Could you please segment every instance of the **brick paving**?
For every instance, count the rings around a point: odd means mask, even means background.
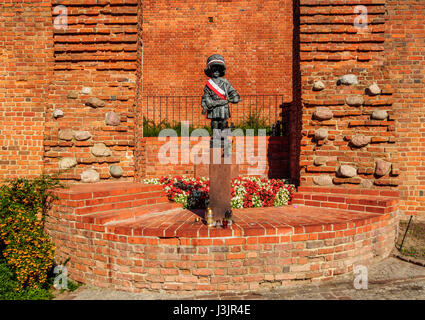
[[[353,285],[354,274],[350,274],[338,277],[331,281],[324,283],[318,283],[304,284],[294,287],[270,289],[245,293],[199,294],[189,296],[171,295],[160,293],[133,294],[126,292],[83,286],[71,293],[59,294],[56,299],[61,300],[170,300],[178,299],[213,300],[330,300],[425,300],[425,267],[420,266],[403,261],[396,258],[390,257],[369,267],[369,281],[367,290],[356,290]]]
[[[303,206],[288,206],[284,207],[276,207],[241,209],[233,209],[234,224],[231,228],[221,229],[209,228],[200,221],[196,223],[194,218],[204,216],[203,210],[197,210],[197,214],[189,210],[182,210],[177,213],[175,211],[159,212],[154,215],[142,215],[133,221],[118,221],[113,224],[107,225],[111,228],[126,228],[130,230],[136,228],[141,235],[164,237],[211,237],[273,235],[288,234],[294,230],[298,233],[304,233],[327,231],[334,231],[332,224],[342,225],[341,230],[348,229],[348,222],[356,222],[363,220],[375,218],[378,219],[383,215],[378,213],[352,211]],[[312,226],[317,227],[307,229]]]

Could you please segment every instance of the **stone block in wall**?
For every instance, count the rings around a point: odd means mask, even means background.
[[[347,74],[338,79],[337,84],[340,85],[356,85],[359,83],[358,80],[357,76],[353,74]]]
[[[373,187],[373,181],[372,181],[368,179],[362,179],[360,185],[361,188],[364,188],[369,189]]]
[[[65,157],[59,161],[59,168],[62,169],[69,169],[76,166],[77,164],[77,160],[75,158]]]
[[[91,152],[94,156],[99,157],[108,157],[112,155],[112,151],[103,143],[97,143],[91,148]]]
[[[72,140],[74,135],[74,131],[71,129],[61,129],[58,134],[58,138],[61,140],[70,141]]]
[[[85,104],[93,108],[100,108],[104,107],[106,103],[102,100],[94,97],[92,97],[88,99]]]
[[[91,133],[88,131],[77,131],[75,132],[74,133],[74,138],[78,141],[83,141],[87,140],[91,138]]]
[[[364,103],[364,98],[362,96],[356,95],[353,95],[346,97],[345,102],[346,100],[347,105],[354,107],[359,107],[363,105]]]
[[[110,172],[111,176],[115,178],[119,178],[123,176],[123,170],[120,166],[114,165],[110,167]]]
[[[366,94],[370,95],[371,96],[375,96],[381,94],[381,90],[379,86],[375,83],[373,83],[373,84],[369,86],[366,90]]]
[[[351,178],[356,176],[357,174],[357,169],[352,166],[348,165],[340,165],[337,170],[337,172],[338,176],[342,177]]]
[[[322,176],[317,176],[313,177],[313,182],[317,185],[322,186],[326,186],[334,184],[332,178],[328,175],[320,175]]]
[[[72,91],[70,91],[67,95],[67,99],[77,99],[78,97],[78,92]]]
[[[100,175],[96,170],[92,169],[88,169],[81,174],[81,181],[85,183],[95,183],[100,181]]]
[[[63,111],[59,109],[55,109],[53,112],[53,116],[55,119],[59,118],[64,117],[64,113]]]
[[[322,121],[329,120],[333,118],[333,114],[331,110],[327,107],[317,107],[315,110],[314,114],[314,118]]]
[[[81,92],[82,94],[86,94],[87,95],[92,93],[92,91],[91,87],[82,87]]]
[[[314,164],[318,166],[325,165],[329,159],[328,157],[323,156],[319,156],[314,158]]]
[[[372,114],[372,119],[377,120],[386,120],[388,117],[388,112],[384,110],[374,110]]]
[[[386,161],[382,159],[378,159],[376,162],[375,173],[377,176],[384,176],[388,174],[390,172],[391,168],[391,163]]]
[[[315,81],[313,85],[313,91],[321,91],[325,89],[325,85],[322,81],[318,80],[319,81]]]
[[[315,131],[315,138],[318,142],[318,140],[322,140],[327,139],[329,134],[327,129],[325,128],[320,128]]]
[[[370,137],[363,135],[354,135],[350,141],[351,144],[356,147],[363,147],[369,145],[371,141],[371,137]]]
[[[105,117],[105,124],[111,126],[118,126],[121,124],[121,120],[120,115],[112,111],[110,112],[108,112]]]

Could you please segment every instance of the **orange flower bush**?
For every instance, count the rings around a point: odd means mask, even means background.
[[[0,187],[0,254],[5,260],[10,270],[14,273],[19,284],[18,291],[27,288],[39,288],[44,285],[47,281],[48,274],[54,265],[54,246],[49,237],[44,231],[44,218],[51,201],[58,198],[52,195],[48,189],[64,186],[58,181],[53,179],[49,176],[44,175],[31,181],[23,178],[11,180],[6,184]]]

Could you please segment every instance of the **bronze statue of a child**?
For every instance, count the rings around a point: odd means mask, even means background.
[[[209,57],[207,61],[207,66],[204,73],[210,78],[207,82],[204,89],[204,94],[202,98],[202,102],[203,114],[207,113],[207,118],[211,120],[211,128],[223,130],[229,127],[227,121],[231,116],[230,115],[229,102],[235,104],[240,101],[240,97],[237,91],[232,86],[228,80],[224,78],[226,67],[224,57],[218,54],[216,54]]]

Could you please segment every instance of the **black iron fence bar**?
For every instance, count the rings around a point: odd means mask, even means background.
[[[191,96],[143,96],[143,115],[147,120],[155,122],[167,121],[171,122],[190,121],[193,126],[197,126],[203,124],[207,124],[207,121],[202,113],[201,102],[201,96]],[[242,95],[240,104],[230,104],[232,120],[237,123],[243,121],[245,118],[253,113],[261,117],[270,125],[282,119],[281,115],[282,107],[285,104],[284,95]]]

